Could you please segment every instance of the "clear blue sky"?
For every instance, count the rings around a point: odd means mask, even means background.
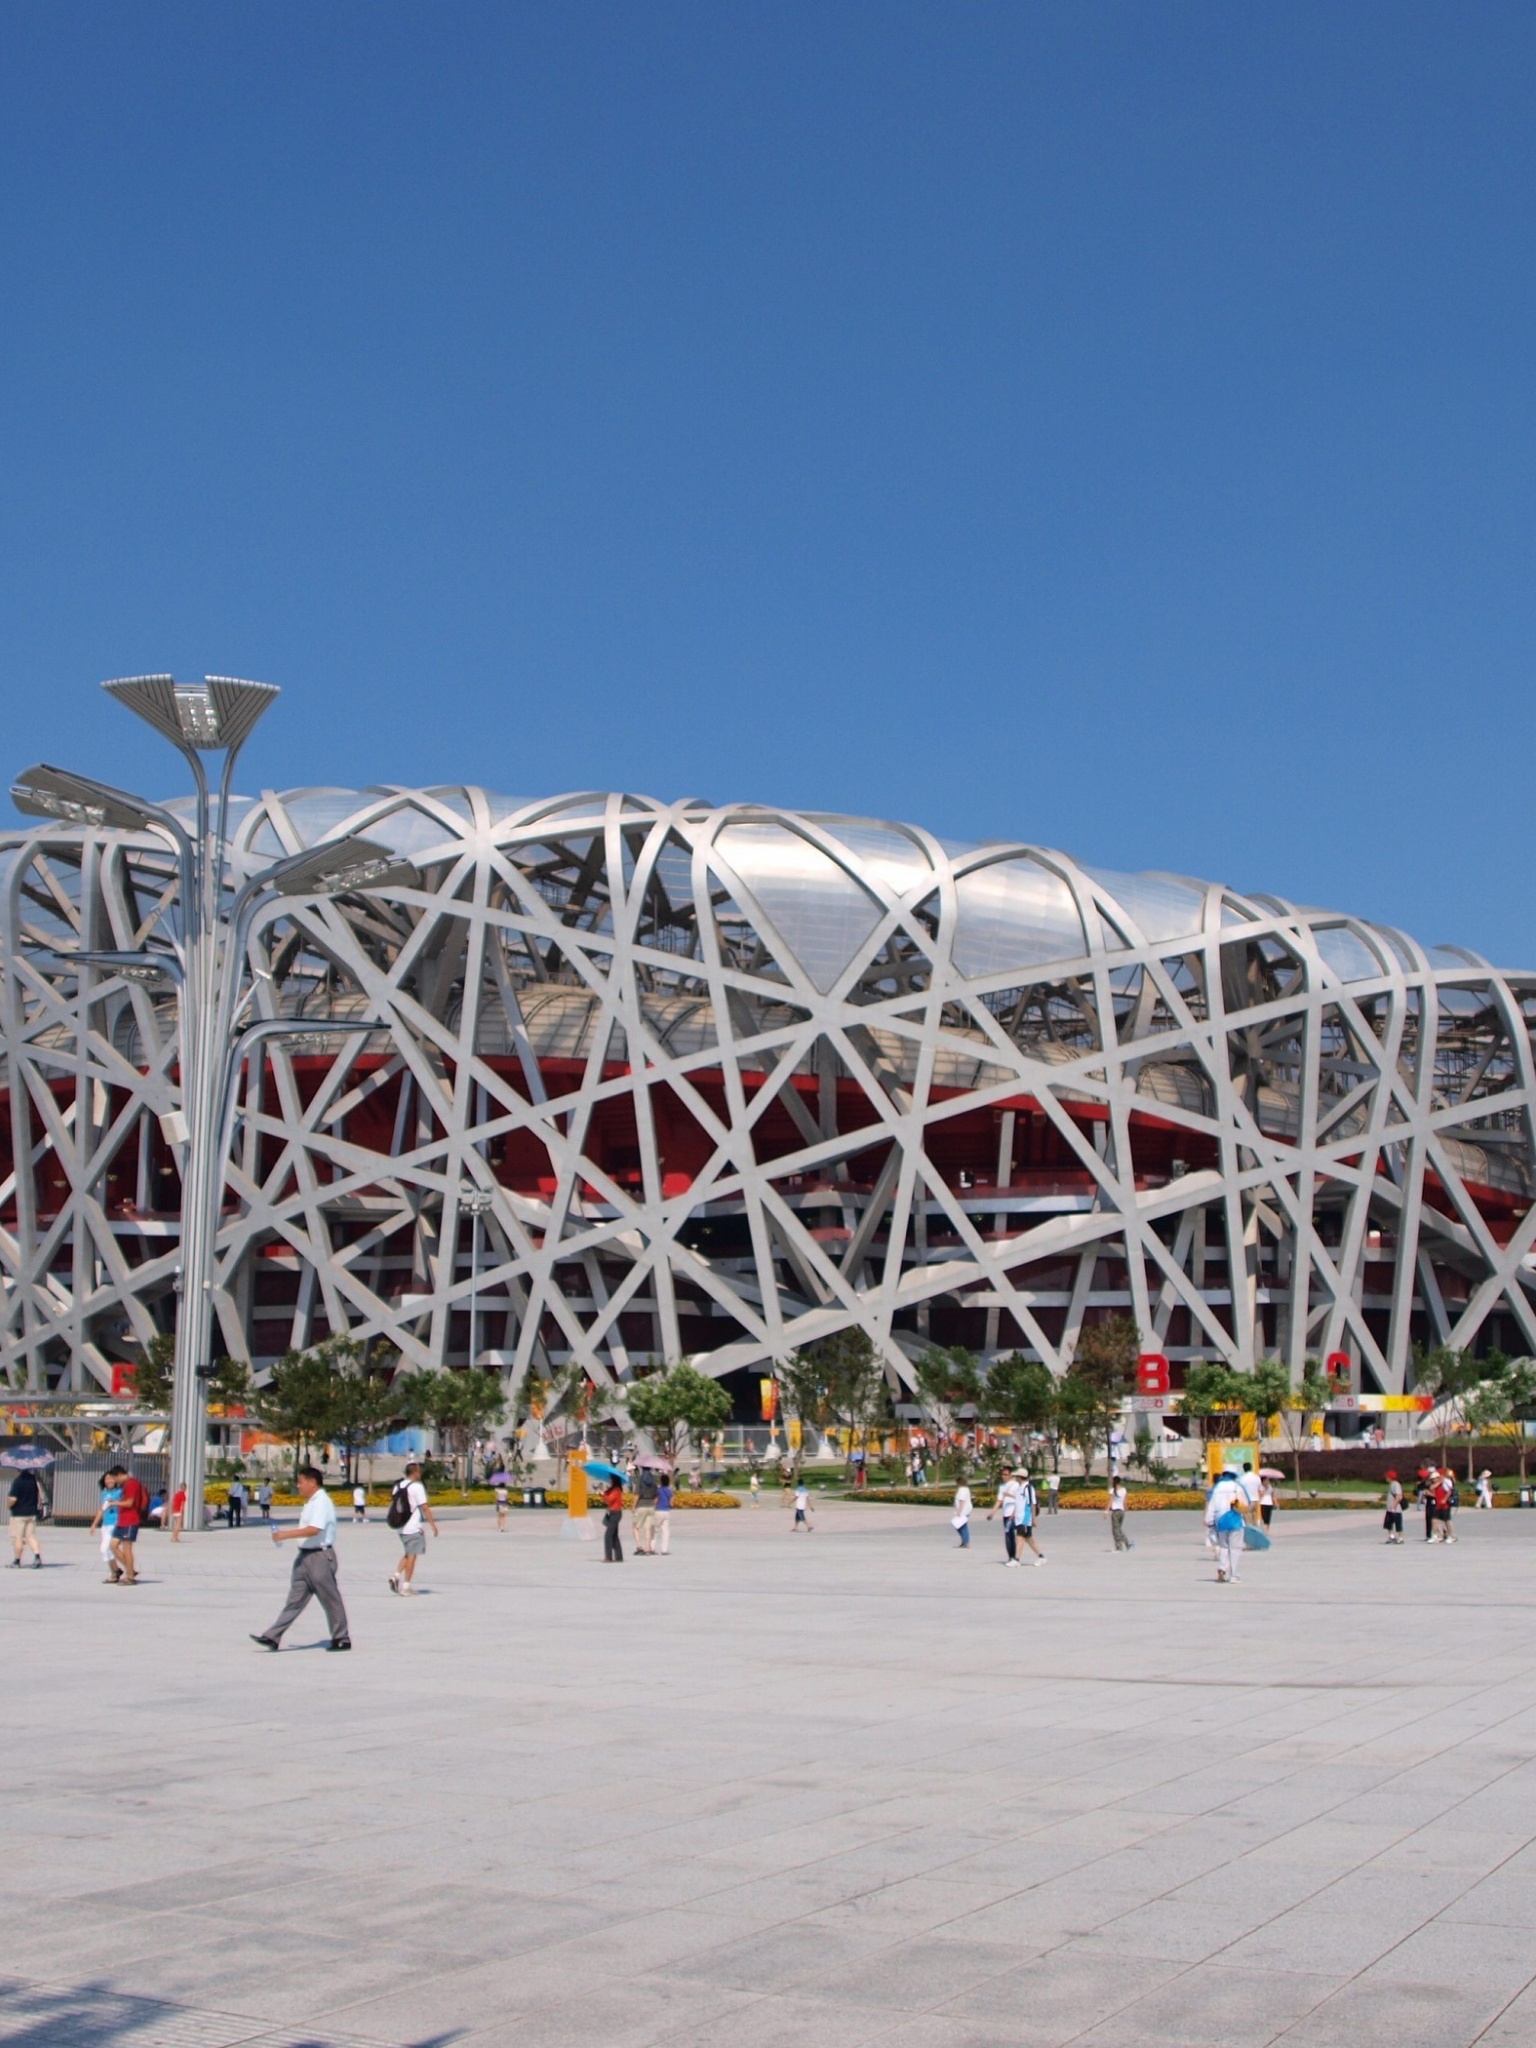
[[[1536,8],[1521,4],[971,4],[639,5],[69,4],[7,8],[0,34],[0,680],[8,773],[41,756],[164,792],[179,787],[175,759],[95,690],[99,677],[148,670],[253,674],[286,690],[248,754],[243,785],[478,780],[515,793],[612,786],[911,817],[953,837],[1024,836],[1108,865],[1169,867],[1352,910],[1536,967],[1532,818]]]

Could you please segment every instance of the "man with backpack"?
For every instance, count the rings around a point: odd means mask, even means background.
[[[425,1527],[430,1527],[434,1537],[440,1534],[421,1475],[421,1463],[413,1460],[407,1464],[405,1474],[394,1488],[386,1518],[389,1525],[399,1534],[402,1544],[402,1563],[389,1578],[390,1590],[401,1595],[414,1594],[413,1578],[417,1560],[426,1550]]]
[[[1033,1554],[1037,1568],[1046,1561],[1044,1554],[1040,1551],[1033,1532],[1038,1512],[1038,1496],[1032,1480],[1026,1470],[1018,1469],[1013,1476],[1017,1491],[1015,1515],[1017,1540],[1027,1546]]]
[[[136,1541],[149,1507],[149,1496],[141,1481],[120,1466],[107,1476],[121,1488],[116,1513],[113,1552],[122,1574],[120,1583],[130,1586],[136,1584]]]

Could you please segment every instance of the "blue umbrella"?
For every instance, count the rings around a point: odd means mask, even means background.
[[[602,1460],[589,1460],[584,1463],[582,1468],[588,1476],[595,1478],[617,1478],[622,1484],[626,1477],[625,1472]]]
[[[18,1470],[43,1469],[55,1463],[55,1455],[40,1448],[25,1446],[17,1446],[0,1453],[0,1466]]]

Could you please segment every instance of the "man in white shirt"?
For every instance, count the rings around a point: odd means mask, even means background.
[[[1005,1565],[1016,1569],[1020,1563],[1017,1554],[1017,1526],[1020,1510],[1020,1490],[1016,1476],[1010,1473],[1006,1475],[999,1488],[994,1508],[988,1512],[987,1520],[992,1520],[1000,1511],[1003,1517],[1003,1530],[1005,1545]]]
[[[1237,1583],[1240,1578],[1240,1561],[1244,1544],[1244,1516],[1247,1506],[1247,1495],[1238,1472],[1229,1466],[1208,1493],[1205,1508],[1205,1523],[1208,1535],[1216,1547],[1218,1583]]]
[[[404,1494],[405,1520],[399,1522],[393,1500],[390,1518],[402,1541],[402,1562],[396,1572],[390,1575],[391,1590],[400,1595],[414,1594],[413,1577],[417,1561],[426,1551],[425,1528],[429,1525],[435,1537],[439,1532],[422,1478],[422,1467],[417,1460],[406,1465],[405,1477],[396,1485],[395,1499]]]
[[[276,1652],[283,1635],[313,1597],[319,1600],[330,1629],[329,1651],[348,1651],[351,1647],[349,1624],[337,1583],[335,1553],[336,1511],[323,1485],[323,1474],[308,1464],[299,1470],[297,1485],[303,1506],[297,1527],[271,1530],[274,1545],[293,1540],[299,1547],[293,1564],[288,1601],[278,1618],[266,1632],[252,1635],[253,1642]]]

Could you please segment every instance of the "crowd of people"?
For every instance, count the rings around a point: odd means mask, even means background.
[[[335,1508],[318,1467],[305,1464],[297,1474],[300,1515],[293,1527],[273,1527],[271,1483],[232,1482],[225,1512],[231,1529],[243,1526],[246,1505],[254,1505],[275,1544],[297,1543],[286,1603],[274,1622],[251,1639],[272,1652],[312,1599],[319,1602],[329,1628],[329,1650],[348,1651],[352,1637],[337,1577]],[[1204,1529],[1218,1584],[1239,1584],[1246,1551],[1267,1548],[1276,1505],[1271,1473],[1246,1460],[1227,1462],[1204,1496]],[[180,1541],[185,1515],[185,1493],[151,1495],[140,1478],[118,1463],[101,1476],[99,1508],[93,1521],[109,1585],[138,1584],[138,1536],[151,1521],[168,1526],[173,1541]],[[604,1562],[623,1562],[622,1521],[629,1509],[634,1556],[669,1555],[675,1483],[672,1467],[660,1459],[632,1459],[627,1475],[610,1466],[600,1495]],[[1060,1476],[1052,1471],[1039,1483],[1024,1465],[1004,1470],[986,1520],[1000,1520],[1006,1567],[1047,1563],[1037,1535],[1040,1519],[1060,1511]],[[418,1459],[410,1461],[391,1493],[385,1520],[401,1541],[401,1557],[387,1579],[392,1593],[413,1597],[416,1571],[429,1537],[441,1535]],[[37,1472],[18,1471],[8,1493],[14,1569],[43,1563],[38,1531],[47,1506]],[[1426,1464],[1416,1474],[1415,1502],[1423,1509],[1425,1542],[1454,1545],[1459,1489],[1450,1468]],[[1115,1469],[1108,1478],[1104,1510],[1116,1554],[1135,1549],[1127,1524],[1133,1501],[1124,1475]],[[804,1473],[786,1462],[779,1474],[795,1534],[814,1530],[813,1495]],[[1405,1543],[1406,1487],[1397,1472],[1387,1471],[1383,1514],[1385,1542],[1393,1547]],[[963,1476],[955,1488],[951,1523],[959,1549],[969,1549],[976,1506],[970,1484]],[[505,1472],[495,1475],[496,1529],[507,1528],[508,1486]],[[1491,1471],[1477,1475],[1476,1505],[1491,1510],[1494,1504]],[[352,1490],[353,1520],[367,1521],[367,1489],[359,1482]],[[754,1469],[747,1490],[751,1505],[762,1502],[762,1482]],[[909,1473],[916,1485],[927,1481],[918,1450]]]

